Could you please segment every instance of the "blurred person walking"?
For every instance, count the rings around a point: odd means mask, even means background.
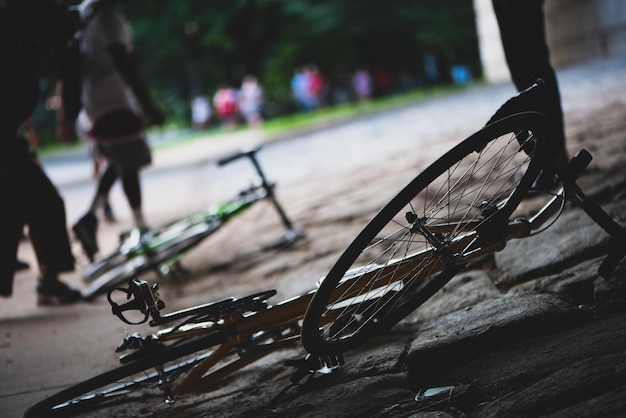
[[[364,102],[371,98],[373,88],[372,83],[372,78],[370,74],[367,70],[363,69],[358,69],[354,74],[352,80],[353,89],[359,101]]]
[[[213,104],[218,118],[225,129],[232,129],[236,128],[239,117],[238,95],[238,91],[228,83],[223,83],[216,92],[213,98]]]
[[[87,145],[87,152],[92,162],[92,175],[98,185],[101,176],[105,172],[109,165],[108,160],[105,153],[98,142],[85,131],[91,124],[88,120],[85,112],[81,112],[76,123],[76,133],[81,140]],[[105,220],[112,223],[116,222],[116,218],[113,212],[108,195],[106,199],[102,199],[102,206],[99,208],[102,209]]]
[[[239,92],[238,101],[239,108],[249,127],[257,127],[261,125],[262,121],[261,110],[263,102],[263,90],[255,76],[249,75],[243,79]]]
[[[303,111],[311,111],[313,109],[309,79],[303,68],[297,68],[294,73],[290,81],[291,91],[294,98],[299,108]]]
[[[211,107],[209,99],[203,95],[199,95],[194,97],[191,103],[191,111],[192,125],[194,129],[199,130],[204,130],[209,126],[209,122],[211,117]]]
[[[88,210],[73,227],[74,234],[81,243],[88,258],[92,260],[98,251],[97,234],[98,220],[97,211],[106,204],[110,190],[116,180],[121,177],[123,190],[131,209],[135,226],[145,229],[139,171],[152,162],[151,152],[146,141],[146,126],[161,125],[166,117],[152,97],[140,74],[133,57],[132,31],[128,20],[117,8],[117,3],[125,0],[84,0],[78,7],[81,20],[84,24],[80,47],[83,58],[82,65],[82,110],[78,120],[84,124],[80,129],[96,142],[99,149],[107,159],[107,165],[99,179],[95,196]]]
[[[316,109],[320,107],[324,101],[326,92],[326,85],[324,78],[316,65],[309,65],[305,67],[304,72],[306,78],[309,91],[309,96],[311,101],[311,105],[312,109]]]

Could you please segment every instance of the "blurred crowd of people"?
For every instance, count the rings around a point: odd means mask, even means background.
[[[356,68],[351,74],[333,74],[327,78],[314,64],[296,68],[290,82],[291,96],[299,110],[307,112],[331,104],[338,104],[352,102],[366,102],[375,96],[382,96],[391,92],[391,78],[388,72],[381,70],[371,71],[363,67]]]
[[[376,95],[380,96],[391,92],[392,78],[387,72],[380,70],[372,72],[365,68],[358,68],[351,74],[326,77],[316,65],[310,64],[295,69],[289,85],[291,103],[287,106],[293,111],[309,112],[328,105],[352,102],[366,102]],[[239,86],[226,82],[222,83],[212,95],[198,95],[192,98],[190,106],[192,127],[197,130],[204,130],[217,124],[223,128],[231,130],[241,126],[258,127],[262,125],[267,106],[272,107],[273,103],[268,103],[261,83],[255,75],[246,75]]]
[[[211,99],[206,96],[197,96],[192,100],[191,109],[193,127],[197,129],[206,129],[210,124],[211,118],[215,115],[221,126],[227,129],[232,129],[243,123],[250,127],[259,127],[262,123],[262,107],[264,103],[264,94],[263,89],[256,76],[248,75],[243,78],[240,88],[233,87],[230,83],[222,83]]]
[[[322,97],[326,94],[326,84],[322,75],[316,66],[311,65],[296,69],[291,80],[291,90],[294,98],[301,110],[306,111],[314,110],[320,106]]]

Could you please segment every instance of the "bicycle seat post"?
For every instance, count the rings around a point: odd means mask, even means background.
[[[251,162],[257,173],[261,181],[261,185],[268,195],[269,196],[273,195],[273,185],[269,183],[261,166],[256,157],[256,153],[259,149],[255,149],[246,154]]]
[[[247,154],[247,155],[254,167],[261,181],[261,187],[266,191],[266,196],[272,203],[277,211],[282,222],[288,231],[293,231],[294,229],[293,225],[291,221],[286,214],[282,207],[276,199],[274,193],[274,185],[268,181],[262,168],[256,156],[257,149],[255,149]]]

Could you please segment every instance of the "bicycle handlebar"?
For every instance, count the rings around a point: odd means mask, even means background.
[[[216,162],[219,166],[223,166],[237,160],[241,158],[248,158],[252,164],[255,170],[261,181],[259,187],[260,187],[266,190],[268,198],[272,198],[273,194],[273,186],[268,180],[256,157],[257,152],[261,149],[261,146],[256,146],[245,150],[241,150],[235,153],[220,159]]]
[[[241,158],[247,157],[252,164],[260,180],[260,184],[258,186],[254,186],[253,189],[264,189],[266,193],[265,198],[271,201],[279,216],[283,224],[289,232],[294,230],[296,233],[293,238],[299,238],[305,235],[301,231],[295,231],[291,221],[287,216],[281,205],[279,204],[274,195],[274,183],[269,182],[259,162],[256,157],[256,153],[261,149],[261,146],[256,146],[249,149],[240,151],[228,156],[222,158],[217,161],[218,166],[222,166]]]
[[[235,153],[228,156],[222,158],[217,161],[218,166],[223,166],[241,158],[247,157],[254,160],[256,154],[261,148],[261,146],[256,146],[249,149],[239,151]]]

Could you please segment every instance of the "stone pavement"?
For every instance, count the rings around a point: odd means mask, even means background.
[[[215,390],[180,400],[170,407],[155,399],[125,404],[85,416],[197,417],[212,416],[270,417],[433,416],[616,416],[626,414],[625,382],[626,333],[624,329],[626,293],[626,266],[623,262],[612,280],[599,279],[596,271],[609,240],[580,210],[570,206],[551,228],[537,236],[512,243],[496,257],[495,269],[468,271],[460,274],[405,322],[361,348],[347,354],[340,372],[285,391],[291,371],[283,362],[304,355],[299,347],[273,354],[228,378]],[[349,134],[362,136],[363,147],[349,146],[341,158],[364,155],[361,163],[338,171],[321,171],[281,183],[280,199],[309,237],[285,252],[259,252],[264,236],[277,226],[254,211],[248,219],[235,220],[228,231],[188,254],[184,262],[193,273],[182,281],[161,281],[162,296],[171,310],[226,296],[239,296],[268,288],[279,290],[275,302],[311,288],[370,217],[417,172],[461,138],[473,132],[512,91],[507,87],[481,86],[462,93],[285,142],[284,146],[308,151],[319,135],[338,144]],[[113,349],[126,332],[135,332],[112,318],[106,301],[55,309],[33,307],[32,290],[20,285],[17,296],[0,304],[0,360],[4,366],[0,383],[0,408],[7,417],[19,416],[27,405],[70,384],[115,366]],[[560,72],[570,152],[585,146],[596,157],[580,182],[586,192],[605,207],[622,225],[626,225],[626,61],[594,62]],[[441,394],[428,397],[433,391],[417,394],[427,388],[441,388]],[[32,283],[33,274],[20,273],[20,281]],[[420,140],[419,152],[406,148]],[[369,139],[379,135],[381,144]],[[298,168],[309,173],[303,162]]]

